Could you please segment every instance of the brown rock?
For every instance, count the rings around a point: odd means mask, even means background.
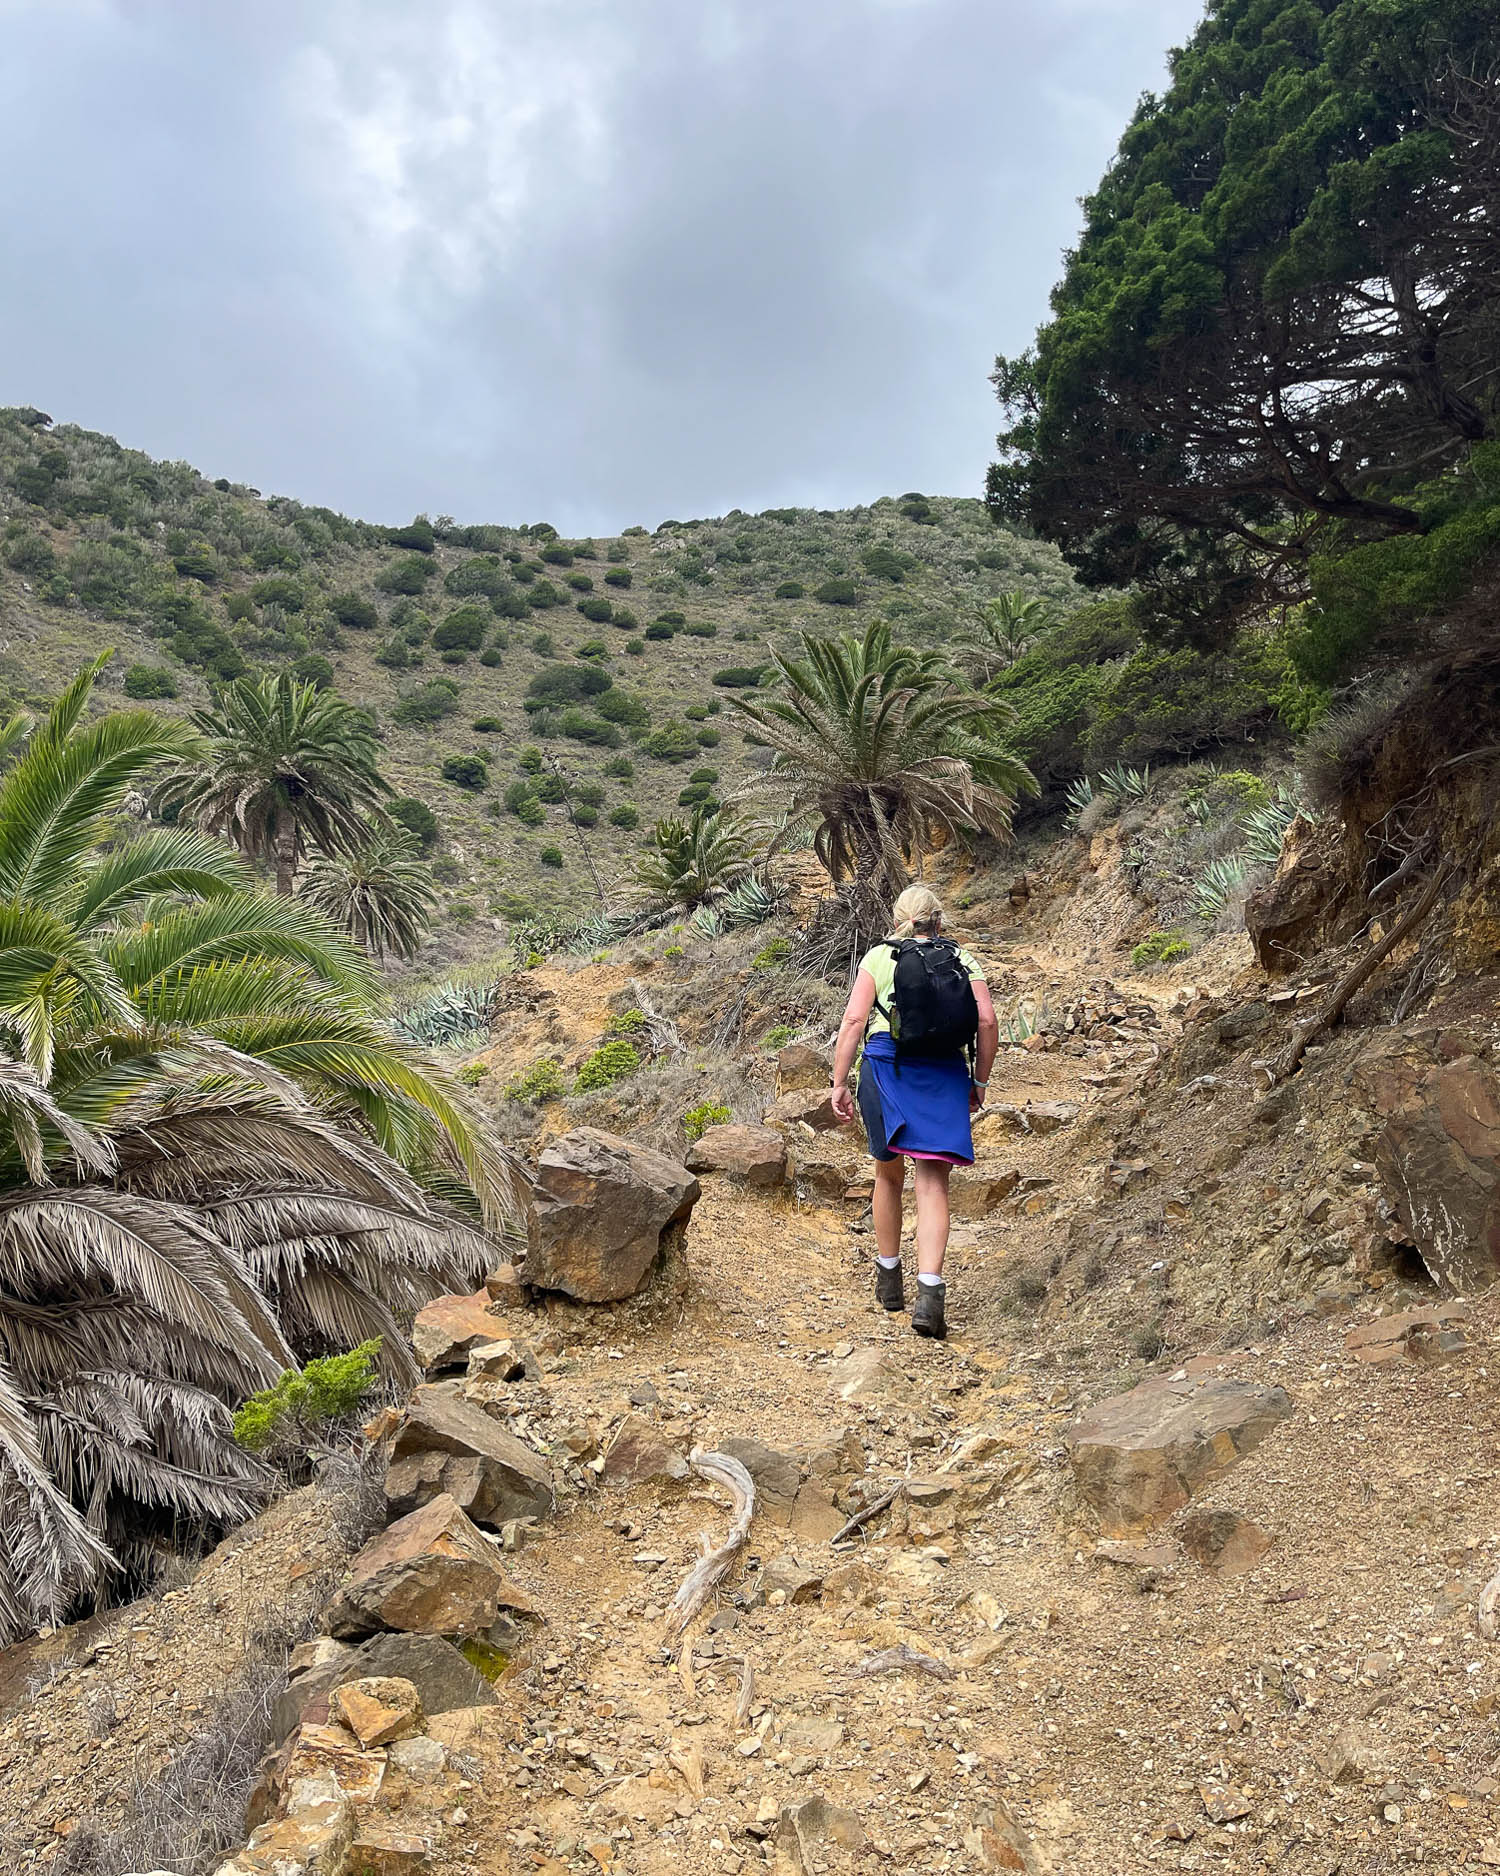
[[[841,1530],[846,1520],[825,1488],[817,1482],[810,1480],[801,1486],[790,1510],[789,1527],[792,1535],[813,1542],[826,1542]]]
[[[778,1591],[783,1592],[788,1603],[799,1604],[814,1600],[822,1593],[823,1574],[811,1566],[802,1563],[789,1551],[773,1559],[761,1572],[761,1586],[768,1596]]]
[[[791,1093],[815,1089],[828,1089],[831,1077],[831,1058],[827,1052],[804,1040],[787,1044],[778,1052],[776,1060],[776,1095],[780,1098]]]
[[[439,1637],[411,1634],[382,1633],[357,1646],[338,1646],[336,1652],[294,1677],[272,1705],[272,1734],[282,1740],[305,1718],[310,1724],[326,1717],[333,1694],[345,1683],[372,1676],[404,1679],[414,1684],[425,1715],[432,1716],[458,1709],[498,1703],[492,1686],[449,1640]]]
[[[785,1182],[787,1161],[786,1145],[782,1135],[769,1128],[745,1125],[722,1125],[709,1128],[688,1150],[686,1161],[688,1169],[695,1172],[724,1173],[754,1187],[775,1187]]]
[[[960,1220],[971,1221],[987,1217],[1015,1192],[1021,1182],[1021,1173],[1015,1169],[1001,1169],[990,1166],[977,1165],[967,1168],[956,1168],[950,1179],[950,1209],[952,1216]]]
[[[802,1467],[795,1457],[768,1447],[755,1439],[735,1436],[719,1441],[719,1448],[742,1464],[755,1482],[757,1497],[756,1516],[783,1527],[787,1525],[802,1481]]]
[[[1491,1067],[1472,1053],[1454,1055],[1468,1040],[1431,1029],[1399,1034],[1358,1063],[1357,1082],[1383,1123],[1374,1157],[1386,1195],[1433,1276],[1448,1291],[1471,1293],[1491,1286],[1500,1272],[1500,1081]]]
[[[1285,1390],[1205,1376],[1144,1382],[1131,1391],[1101,1403],[1067,1432],[1073,1472],[1082,1501],[1094,1512],[1105,1535],[1128,1536],[1159,1523],[1188,1502],[1195,1491],[1253,1451],[1292,1408]]]
[[[660,1260],[681,1244],[688,1218],[702,1191],[698,1181],[688,1170],[664,1155],[587,1126],[554,1140],[540,1155],[528,1218],[528,1244],[522,1275],[530,1288],[559,1291],[584,1302],[620,1301],[639,1292]]]
[[[767,1108],[764,1118],[766,1126],[781,1127],[807,1126],[817,1132],[833,1131],[844,1125],[835,1114],[832,1107],[831,1088],[826,1084],[819,1088],[803,1089],[786,1094]]]
[[[525,1614],[536,1613],[530,1600],[500,1569],[495,1550],[451,1496],[444,1493],[394,1523],[368,1543],[350,1564],[350,1581],[337,1594],[324,1615],[329,1635],[347,1641],[384,1630],[455,1636],[482,1636],[494,1623],[498,1607]]]
[[[885,1399],[895,1400],[909,1395],[910,1389],[904,1375],[892,1360],[875,1347],[856,1349],[846,1358],[832,1365],[829,1372],[830,1381],[840,1399],[855,1402],[875,1401]]]
[[[1187,1554],[1203,1566],[1225,1576],[1240,1575],[1254,1569],[1267,1553],[1273,1541],[1272,1537],[1252,1521],[1228,1510],[1205,1510],[1186,1513],[1176,1526],[1177,1536]]]
[[[1251,1808],[1250,1802],[1241,1791],[1231,1785],[1205,1782],[1198,1790],[1206,1813],[1212,1822],[1219,1824],[1236,1821],[1249,1815]]]
[[[344,1797],[369,1803],[378,1797],[384,1780],[386,1757],[383,1751],[358,1748],[342,1724],[304,1723],[298,1730],[282,1776],[282,1790],[291,1790],[299,1779],[321,1780],[331,1773]]]
[[[535,1353],[526,1345],[507,1337],[471,1348],[467,1357],[466,1378],[470,1380],[495,1380],[510,1384],[525,1380],[540,1381],[541,1369]]]
[[[975,1828],[965,1834],[965,1847],[977,1858],[982,1869],[988,1871],[1022,1872],[1022,1876],[1044,1876],[1049,1867],[1042,1857],[1034,1841],[1012,1815],[1002,1800],[994,1799],[981,1806],[976,1816]]]
[[[843,1199],[855,1170],[854,1163],[811,1152],[804,1153],[799,1147],[794,1154],[793,1177],[798,1187],[813,1195],[837,1201]]]
[[[510,1305],[519,1305],[524,1299],[524,1291],[520,1276],[513,1264],[505,1263],[489,1273],[485,1280],[486,1292],[494,1301]]]
[[[341,1686],[336,1692],[334,1702],[340,1717],[355,1735],[363,1749],[368,1750],[417,1733],[422,1729],[423,1714],[416,1688],[409,1680],[392,1677],[366,1677]]]
[[[1302,968],[1314,938],[1341,897],[1343,888],[1335,835],[1328,822],[1314,824],[1299,816],[1285,833],[1278,871],[1270,883],[1249,896],[1245,910],[1246,926],[1260,967],[1270,973],[1283,973]]]
[[[492,1311],[488,1289],[482,1289],[474,1295],[448,1296],[436,1299],[417,1313],[410,1336],[417,1359],[429,1377],[464,1368],[472,1348],[498,1340],[504,1333],[503,1319]]]
[[[433,1847],[426,1839],[370,1819],[358,1822],[348,1852],[348,1868],[354,1876],[418,1876],[431,1867]]]
[[[819,1793],[796,1804],[781,1806],[772,1840],[780,1869],[784,1868],[794,1876],[813,1876],[814,1870],[827,1866],[822,1846],[834,1842],[846,1850],[857,1851],[864,1846],[864,1832],[858,1816],[854,1811],[832,1804]]]
[[[476,1522],[496,1528],[512,1518],[545,1515],[553,1506],[551,1471],[540,1457],[463,1396],[461,1382],[423,1384],[414,1391],[392,1443],[386,1479],[386,1497],[393,1515],[400,1517],[446,1492]]]
[[[1453,1301],[1381,1317],[1347,1331],[1345,1348],[1361,1362],[1373,1365],[1391,1365],[1405,1360],[1439,1364],[1471,1346],[1461,1326],[1471,1315],[1465,1303]]]
[[[672,1448],[642,1415],[630,1414],[621,1424],[605,1455],[603,1477],[607,1484],[624,1488],[651,1481],[676,1484],[686,1481],[691,1475],[690,1468],[681,1453]]]
[[[1318,1750],[1316,1757],[1324,1775],[1334,1782],[1350,1782],[1386,1771],[1390,1758],[1390,1748],[1371,1727],[1352,1722],[1346,1724]]]

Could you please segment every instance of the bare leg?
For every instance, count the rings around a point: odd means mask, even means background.
[[[889,1259],[899,1257],[901,1249],[902,1206],[905,1172],[905,1160],[898,1156],[892,1161],[876,1161],[872,1206],[877,1255]]]
[[[916,1235],[919,1273],[941,1276],[949,1232],[949,1180],[951,1169],[948,1163],[918,1159],[913,1161],[917,1219]]]

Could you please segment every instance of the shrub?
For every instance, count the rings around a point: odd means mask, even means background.
[[[622,740],[620,732],[613,724],[602,720],[575,706],[570,706],[559,713],[556,726],[564,736],[596,747],[613,748],[619,746]]]
[[[482,791],[488,784],[488,768],[485,759],[478,755],[456,755],[444,759],[441,768],[441,774],[444,779],[463,789],[476,792]]]
[[[172,554],[173,566],[179,575],[207,584],[213,583],[217,577],[217,562],[208,543],[199,541],[186,545]]]
[[[20,574],[41,576],[52,573],[56,563],[56,556],[50,544],[40,536],[20,529],[7,536],[4,548],[4,557],[7,564]]]
[[[596,639],[590,639],[579,644],[575,649],[575,656],[585,659],[599,659],[608,655],[608,648],[604,640]]]
[[[690,783],[716,783],[720,778],[720,773],[718,769],[709,767],[700,767],[692,772],[689,778]]]
[[[254,618],[256,612],[255,603],[247,592],[228,594],[223,601],[226,615],[232,623],[243,622]]]
[[[650,711],[644,701],[634,694],[618,689],[612,689],[597,699],[595,707],[604,720],[626,728],[646,728],[650,722]]]
[[[700,782],[687,785],[680,791],[677,801],[680,806],[692,806],[700,802],[707,802],[713,792],[709,784]]]
[[[824,581],[815,591],[814,597],[822,603],[832,605],[853,605],[858,597],[854,581],[846,576],[837,576]]]
[[[407,669],[420,661],[419,657],[414,657],[403,638],[399,636],[390,639],[374,656],[374,661],[384,667],[395,670]]]
[[[519,620],[529,616],[530,608],[525,597],[513,591],[508,591],[494,598],[492,605],[492,609],[496,616],[504,619]]]
[[[760,681],[761,667],[726,667],[714,672],[712,679],[713,684],[721,688],[746,689],[757,687]]]
[[[557,665],[536,674],[527,686],[525,707],[542,708],[564,703],[577,702],[600,695],[611,688],[612,680],[608,674],[590,665]]]
[[[435,678],[398,700],[392,711],[392,718],[397,724],[407,727],[425,727],[433,725],[456,711],[460,689],[452,679]]]
[[[574,825],[586,828],[594,827],[598,823],[599,816],[597,808],[580,802],[572,808],[570,819]]]
[[[635,772],[634,765],[630,758],[625,756],[616,756],[604,765],[604,775],[621,779],[633,779]]]
[[[553,541],[542,548],[539,557],[544,563],[564,567],[573,565],[575,557],[573,551],[559,542]]]
[[[870,575],[896,583],[903,582],[908,564],[907,560],[888,543],[880,543],[864,551],[861,557],[863,566]]]
[[[1181,935],[1167,931],[1154,931],[1146,939],[1132,948],[1131,955],[1132,964],[1139,969],[1154,964],[1172,962],[1190,954],[1192,949],[1190,941]]]
[[[475,1061],[463,1065],[459,1068],[455,1077],[461,1085],[472,1089],[489,1076],[492,1071],[489,1064]]]
[[[429,556],[435,549],[435,534],[430,521],[424,516],[417,516],[409,526],[389,530],[386,537],[389,545]]]
[[[580,593],[589,593],[593,591],[594,583],[592,576],[579,572],[566,575],[566,584],[573,590]]]
[[[663,957],[669,959],[676,959],[685,955],[683,946],[677,944],[664,948]]]
[[[726,1124],[731,1118],[729,1106],[709,1100],[685,1111],[682,1117],[682,1127],[687,1143],[692,1144],[699,1140],[710,1127]]]
[[[277,605],[286,613],[295,615],[301,612],[305,603],[305,596],[301,587],[296,581],[280,576],[261,580],[250,588],[250,597],[258,607]]]
[[[412,554],[390,563],[376,576],[375,585],[381,591],[409,596],[421,593],[434,570],[429,561],[419,554]]]
[[[319,1432],[352,1415],[377,1385],[375,1361],[381,1343],[378,1338],[362,1343],[347,1353],[309,1360],[300,1371],[285,1370],[273,1387],[252,1395],[234,1416],[233,1435],[237,1443],[253,1452],[266,1453],[279,1449],[304,1450],[315,1443]]]
[[[599,623],[608,622],[612,616],[613,609],[610,601],[602,597],[585,597],[577,602],[577,609],[581,615],[592,622]]]
[[[549,770],[538,775],[533,785],[533,791],[543,803],[554,804],[564,801],[566,792],[562,779],[556,772]]]
[[[631,638],[625,644],[623,648],[625,655],[636,657],[643,656],[645,652],[645,644],[641,638]]]
[[[619,630],[634,632],[639,624],[638,616],[630,609],[615,603],[613,607],[611,622]]]
[[[721,740],[721,734],[719,730],[710,726],[703,726],[696,731],[695,742],[703,748],[714,748],[718,746]]]
[[[434,630],[432,642],[438,650],[462,649],[468,651],[478,651],[483,645],[489,623],[488,615],[476,606],[468,606],[451,612]]]
[[[655,759],[675,764],[686,761],[696,754],[697,744],[695,736],[686,724],[671,722],[653,732],[643,740],[640,746],[644,752]]]
[[[319,691],[332,690],[334,683],[334,669],[329,660],[320,654],[310,653],[297,658],[290,667],[292,676],[301,682],[310,684]]]
[[[539,774],[544,766],[544,759],[541,751],[534,746],[524,746],[517,759],[519,768],[527,774]]]
[[[526,597],[529,607],[533,610],[545,610],[563,604],[564,594],[548,580],[539,579],[528,589]]]
[[[805,596],[806,588],[800,580],[791,578],[781,581],[775,589],[774,596],[783,599],[799,599]]]
[[[505,1086],[504,1093],[510,1099],[529,1104],[535,1104],[561,1097],[566,1091],[566,1084],[560,1064],[554,1058],[544,1057],[534,1062],[532,1066]]]
[[[600,783],[584,782],[576,785],[573,790],[573,799],[586,805],[597,807],[603,803],[606,791]]]
[[[561,869],[563,865],[563,857],[560,849],[554,845],[549,845],[541,849],[538,858],[541,865],[554,869]]]
[[[136,700],[168,699],[178,696],[178,687],[170,672],[162,668],[137,663],[130,666],[125,673],[123,683],[125,695]]]
[[[487,715],[473,720],[470,727],[474,732],[487,734],[503,732],[504,727],[502,720],[492,715]]]
[[[504,795],[504,806],[527,826],[541,825],[545,820],[545,812],[537,791],[525,779],[518,779],[509,784]]]
[[[789,939],[782,937],[771,941],[752,959],[751,970],[767,971],[778,967],[786,962],[791,952],[791,944]]]
[[[471,558],[450,569],[443,582],[445,592],[456,597],[482,596],[493,599],[507,592],[510,584],[503,564],[497,556],[484,555]]]
[[[715,623],[707,621],[694,621],[686,626],[684,630],[688,635],[701,638],[711,638],[717,635],[718,628]]]
[[[579,1070],[573,1089],[575,1095],[601,1090],[638,1071],[641,1065],[641,1058],[633,1044],[622,1038],[605,1043],[586,1058]]]
[[[644,636],[645,640],[652,641],[670,640],[677,633],[678,627],[659,620],[648,625],[645,629]]]
[[[439,829],[438,818],[429,805],[415,797],[398,797],[387,804],[387,815],[410,834],[421,852],[430,851],[436,840]]]
[[[640,823],[639,811],[633,804],[623,803],[611,810],[608,816],[609,824],[628,831],[636,829]]]
[[[551,635],[545,632],[540,632],[534,635],[530,641],[530,648],[536,655],[546,658],[552,657],[554,652],[554,641]]]
[[[629,568],[618,566],[611,566],[604,575],[604,580],[606,584],[616,588],[627,589],[633,585],[633,574]]]
[[[709,713],[706,705],[699,704],[685,707],[683,714],[688,721],[695,723],[705,721]]]

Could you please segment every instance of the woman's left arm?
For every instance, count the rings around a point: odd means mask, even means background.
[[[971,1096],[971,1104],[976,1107],[983,1104],[990,1073],[998,1050],[998,1023],[988,985],[981,980],[971,980],[978,1016],[974,1086]]]
[[[848,1085],[848,1080],[876,995],[876,983],[868,971],[859,970],[844,1013],[835,1048],[832,1071],[832,1107],[838,1118],[846,1123],[854,1118],[854,1100]]]

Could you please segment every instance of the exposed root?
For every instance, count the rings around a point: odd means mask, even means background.
[[[669,1638],[681,1637],[746,1542],[755,1504],[755,1485],[742,1463],[728,1455],[695,1447],[690,1454],[690,1463],[700,1476],[729,1490],[735,1502],[734,1518],[725,1542],[715,1549],[708,1534],[701,1535],[705,1552],[678,1589],[668,1614],[666,1631]]]

